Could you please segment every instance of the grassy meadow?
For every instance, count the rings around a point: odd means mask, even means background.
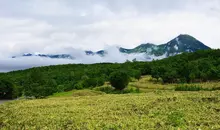
[[[129,83],[129,87],[135,87],[140,89],[140,93],[120,94],[107,94],[103,92],[92,90],[75,90],[68,92],[54,94],[46,99],[26,100],[18,100],[0,105],[0,129],[5,130],[18,130],[22,129],[29,130],[45,130],[49,129],[54,130],[74,129],[91,130],[95,129],[114,130],[150,129],[163,130],[183,130],[187,129],[194,130],[220,130],[220,91],[175,91],[176,84],[162,84],[154,81],[148,76],[144,76],[138,81],[133,81]],[[208,83],[195,84],[205,88],[217,88],[220,84],[219,82],[212,82]]]

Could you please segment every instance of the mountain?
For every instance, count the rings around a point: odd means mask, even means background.
[[[145,53],[149,55],[159,56],[166,55],[167,57],[179,54],[185,52],[194,52],[198,50],[204,50],[211,49],[211,48],[205,45],[201,42],[193,37],[189,35],[179,35],[179,36],[173,39],[167,43],[159,45],[155,45],[150,43],[145,44],[141,44],[141,45],[134,48],[135,49],[130,49],[120,48],[120,52],[129,54],[136,53]]]
[[[96,52],[90,51],[85,51],[86,55],[96,55],[103,56],[108,53],[104,50],[101,50]]]
[[[166,43],[165,44],[157,45],[150,43],[142,44],[132,49],[128,49],[120,47],[119,48],[119,52],[126,55],[137,54],[143,54],[144,58],[146,61],[150,61],[154,59],[160,59],[175,55],[180,54],[184,52],[194,52],[198,50],[203,50],[212,49],[201,42],[190,35],[182,34],[180,35]],[[19,56],[14,56],[11,58],[24,57],[29,57],[34,56],[50,58],[55,59],[75,59],[75,57],[69,54],[38,54],[26,53]],[[109,54],[107,50],[101,50],[97,52],[89,51],[85,51],[85,54],[88,56],[92,56],[97,55],[103,57],[104,57]]]
[[[69,54],[44,54],[34,53],[36,54],[29,53],[25,53],[19,56],[14,56],[11,58],[25,57],[34,57],[32,56],[41,57],[55,59],[74,59],[74,57],[73,57]]]

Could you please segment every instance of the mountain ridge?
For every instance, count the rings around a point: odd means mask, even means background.
[[[179,53],[188,52],[193,52],[198,50],[202,50],[211,49],[211,48],[207,46],[195,38],[189,35],[185,34],[181,34],[175,38],[164,44],[157,45],[150,43],[142,44],[132,49],[130,49],[120,48],[120,51],[124,53],[145,53],[153,55],[153,54],[156,56],[160,56],[166,53],[167,51],[167,56],[171,56]]]
[[[158,45],[156,45],[152,43],[145,43],[138,46],[132,49],[128,49],[120,47],[118,48],[120,53],[129,55],[130,54],[145,54],[147,58],[145,60],[154,59],[150,57],[167,57],[172,56],[186,52],[194,52],[198,50],[203,50],[212,49],[195,38],[187,34],[181,34],[178,36],[166,43]],[[19,56],[14,56],[11,58],[24,57],[29,57],[34,56],[50,58],[55,59],[75,59],[75,57],[69,54],[38,54],[26,53]],[[91,56],[97,55],[103,57],[105,57],[107,54],[108,56],[108,51],[104,50],[102,50],[95,52],[88,50],[86,51],[84,51],[86,55]]]

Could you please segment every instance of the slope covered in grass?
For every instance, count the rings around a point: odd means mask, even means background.
[[[109,94],[94,96],[66,97],[59,97],[46,99],[30,100],[24,100],[16,101],[0,105],[0,129],[49,129],[53,130],[60,129],[114,129],[156,129],[160,130],[177,128],[186,129],[220,129],[220,91],[185,92],[163,91],[156,91],[154,92],[138,94],[108,95]]]

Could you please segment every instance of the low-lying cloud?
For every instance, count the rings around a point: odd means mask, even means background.
[[[144,53],[134,54],[126,54],[120,53],[118,47],[112,46],[107,48],[106,49],[107,53],[105,56],[93,55],[86,55],[86,53],[82,50],[73,49],[69,48],[63,49],[70,53],[67,54],[70,54],[75,59],[55,59],[39,57],[38,56],[24,57],[10,58],[12,57],[4,58],[0,58],[0,72],[7,72],[9,71],[20,70],[34,67],[47,66],[52,65],[71,64],[77,64],[81,63],[85,64],[102,63],[122,63],[127,61],[127,60],[131,61],[135,59],[138,61],[145,61],[152,60],[149,58],[158,59],[164,58],[163,56],[161,57],[148,56]],[[60,54],[64,54],[62,53],[60,52]]]

